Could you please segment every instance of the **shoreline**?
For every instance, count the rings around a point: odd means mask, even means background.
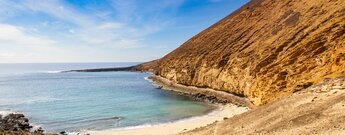
[[[228,105],[219,105],[219,107],[213,111],[207,114],[200,116],[193,117],[179,120],[167,123],[163,123],[154,125],[145,125],[134,127],[120,128],[116,129],[112,129],[101,131],[91,131],[87,132],[93,135],[114,135],[112,134],[121,135],[131,135],[135,134],[146,135],[169,135],[182,133],[191,130],[203,127],[213,123],[217,121],[221,121],[225,119],[230,118],[236,115],[241,114],[249,110],[249,108],[247,107],[239,107],[235,105],[231,104],[226,104]]]
[[[148,80],[151,80],[152,84],[157,86],[160,89],[166,90],[170,90],[178,93],[182,95],[188,96],[195,100],[204,101],[216,105],[216,109],[204,115],[188,118],[170,122],[153,125],[144,125],[132,127],[112,129],[101,131],[89,131],[90,134],[95,135],[111,135],[115,134],[120,135],[131,135],[135,134],[146,135],[169,135],[183,133],[195,129],[201,128],[216,122],[224,120],[243,113],[255,107],[249,100],[243,97],[239,97],[235,95],[228,93],[214,90],[206,88],[198,88],[191,86],[186,86],[179,84],[174,83],[169,80],[159,76],[153,75],[148,78]]]
[[[147,78],[149,79],[147,80],[151,80],[154,85],[157,85],[157,89],[161,89],[174,91],[182,95],[191,97],[192,98],[196,100],[202,101],[209,102],[213,104],[224,104],[231,103],[240,106],[244,106],[248,107],[251,109],[257,108],[256,107],[248,98],[233,94],[225,91],[212,89],[210,88],[203,88],[192,86],[188,86],[181,84],[176,83],[169,80],[163,77],[156,75],[152,74],[152,72],[148,71],[147,72],[147,73],[151,73],[151,76]],[[108,68],[90,69],[75,70],[63,71],[60,73],[77,72],[114,72],[123,71],[132,72],[136,72],[140,71],[143,72],[142,70],[138,69],[138,65],[134,66],[126,67]]]
[[[188,96],[196,100],[208,102],[214,104],[222,104],[224,105],[229,103],[232,104],[240,106],[249,107],[247,108],[253,109],[257,107],[245,97],[241,97],[224,91],[216,90],[208,88],[200,88],[193,86],[187,86],[180,84],[175,83],[163,77],[155,75],[153,75],[148,78],[151,79],[153,84],[156,85],[160,89],[168,90],[172,91],[177,92],[182,95]]]
[[[253,107],[249,100],[243,97],[241,97],[222,91],[213,90],[208,88],[199,88],[192,86],[187,86],[175,83],[169,80],[162,77],[151,74],[152,76],[145,78],[147,80],[151,82],[152,84],[157,86],[157,89],[161,89],[175,92],[181,95],[190,97],[192,101],[193,100],[202,101],[210,104],[216,107],[204,114],[167,122],[141,125],[128,127],[107,129],[108,130],[94,131],[89,131],[85,130],[80,132],[70,132],[71,135],[75,134],[110,135],[114,134],[127,135],[137,134],[144,135],[164,135],[177,134],[204,127],[216,122],[224,120],[243,113],[253,108]]]

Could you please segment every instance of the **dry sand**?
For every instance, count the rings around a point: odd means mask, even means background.
[[[222,121],[225,117],[229,118],[247,111],[250,110],[246,107],[239,107],[235,105],[227,104],[229,105],[222,106],[217,109],[209,114],[202,116],[178,121],[170,123],[155,125],[149,127],[145,127],[132,129],[118,129],[103,131],[98,131],[90,132],[91,135],[170,135],[175,134],[182,133],[186,131],[201,127],[206,126],[215,122],[216,121]]]
[[[345,77],[334,79],[314,85],[307,89],[293,94],[276,101],[257,108],[241,114],[224,121],[217,122],[205,127],[182,133],[184,135],[309,135],[313,134],[324,135],[345,135]]]

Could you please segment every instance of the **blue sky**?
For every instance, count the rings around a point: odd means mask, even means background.
[[[250,0],[0,0],[0,48],[0,63],[24,63],[69,62],[142,62],[157,59],[165,55],[179,46],[193,36],[224,17]]]

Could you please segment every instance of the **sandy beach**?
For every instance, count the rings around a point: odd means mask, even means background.
[[[170,123],[167,123],[155,125],[147,127],[138,128],[130,129],[118,129],[102,131],[98,131],[90,132],[91,135],[115,135],[113,134],[120,135],[169,135],[181,133],[190,130],[201,127],[206,126],[216,121],[222,121],[225,117],[229,118],[247,111],[250,110],[246,107],[239,107],[235,105],[229,104],[228,105],[220,106],[219,108],[212,112],[206,115],[178,121]]]

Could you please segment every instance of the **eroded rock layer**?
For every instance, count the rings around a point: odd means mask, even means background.
[[[253,0],[219,22],[190,39],[181,46],[161,59],[142,66],[147,69],[152,68],[159,75],[175,82],[186,85],[191,85],[199,87],[205,87],[228,92],[248,97],[254,104],[261,105],[309,86],[314,83],[318,82],[324,78],[336,77],[345,74],[345,0]]]

